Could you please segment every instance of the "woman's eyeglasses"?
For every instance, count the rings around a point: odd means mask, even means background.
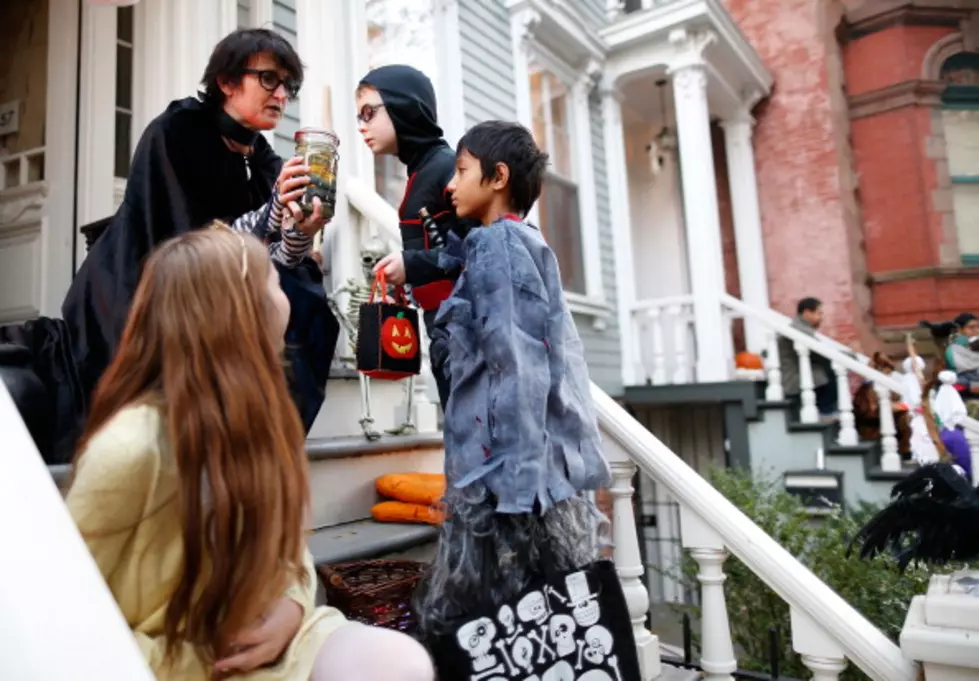
[[[299,93],[299,83],[294,79],[290,77],[282,78],[276,70],[245,69],[243,73],[254,75],[257,77],[261,87],[271,93],[274,93],[280,85],[284,86],[289,99],[295,100]]]
[[[364,104],[361,108],[356,118],[358,122],[369,123],[376,115],[380,109],[384,108],[384,104]]]

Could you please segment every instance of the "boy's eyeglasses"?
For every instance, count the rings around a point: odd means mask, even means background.
[[[380,109],[384,108],[384,104],[364,104],[361,108],[356,118],[358,122],[369,123],[376,115]]]
[[[261,87],[271,93],[274,93],[280,85],[284,86],[289,99],[296,99],[299,93],[299,85],[296,80],[290,77],[282,78],[276,70],[245,69],[243,73],[254,75],[257,77]]]

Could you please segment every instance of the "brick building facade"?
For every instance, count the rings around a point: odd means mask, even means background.
[[[800,296],[815,295],[826,302],[827,331],[842,340],[858,342],[865,350],[875,348],[879,341],[897,341],[921,319],[942,319],[979,307],[979,270],[972,245],[979,242],[978,225],[970,215],[972,182],[970,140],[979,141],[979,118],[970,113],[974,106],[967,93],[958,104],[950,103],[947,88],[968,90],[971,65],[962,66],[963,78],[941,72],[949,57],[975,51],[979,2],[974,0],[726,0],[726,6],[776,79],[772,95],[756,107],[755,149],[771,305],[790,314]],[[949,149],[964,149],[953,162],[964,168],[950,170]],[[943,128],[953,124],[955,138],[949,141]]]

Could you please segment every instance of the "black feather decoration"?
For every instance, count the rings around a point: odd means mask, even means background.
[[[903,571],[912,561],[940,566],[952,562],[967,562],[979,559],[979,494],[952,464],[939,463],[921,467],[893,487],[891,503],[875,515],[858,533],[847,549],[848,556],[856,543],[861,545],[860,558],[869,558],[887,552],[894,556]]]

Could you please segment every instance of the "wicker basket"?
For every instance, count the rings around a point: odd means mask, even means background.
[[[409,634],[415,634],[416,622],[411,605],[413,592],[426,567],[422,562],[401,560],[367,560],[340,564],[326,564],[317,566],[325,588],[327,603],[343,612],[349,619],[367,624],[390,628]]]

